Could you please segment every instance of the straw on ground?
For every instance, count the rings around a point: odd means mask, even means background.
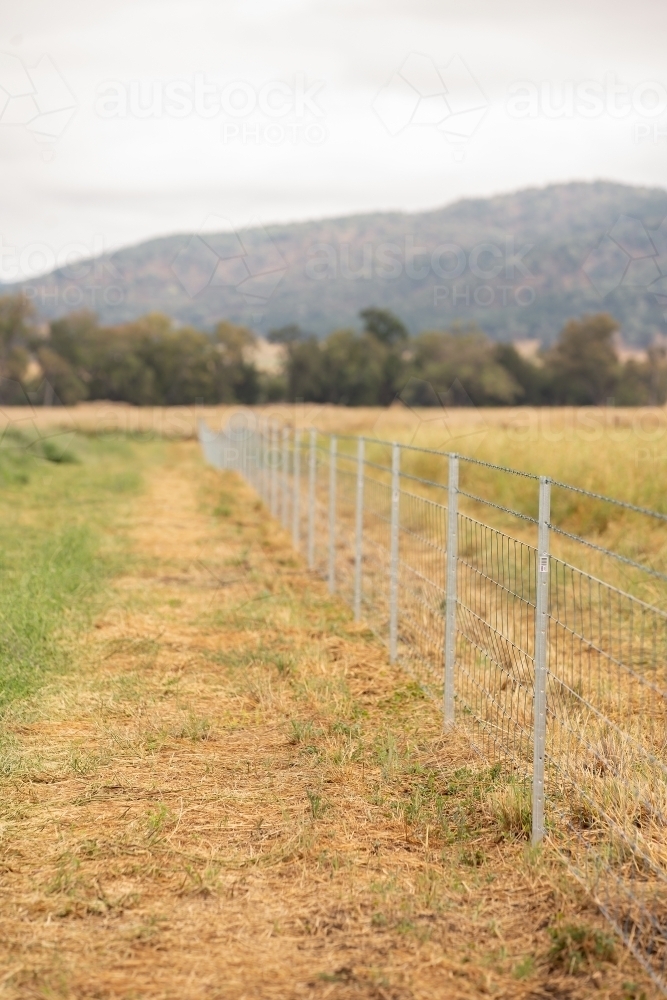
[[[0,919],[0,996],[100,998],[372,997],[376,998],[569,997],[637,998],[654,994],[634,962],[610,940],[602,918],[553,861],[528,849],[522,789],[498,768],[485,767],[457,734],[443,738],[439,713],[399,668],[389,667],[385,650],[292,554],[290,542],[240,480],[204,469],[194,443],[168,445],[166,460],[152,450],[143,494],[123,499],[109,523],[115,531],[121,518],[129,539],[125,565],[91,628],[82,634],[65,629],[59,640],[71,663],[28,700],[14,702],[4,716],[1,768],[2,904]],[[133,462],[140,469],[147,446],[135,446]]]

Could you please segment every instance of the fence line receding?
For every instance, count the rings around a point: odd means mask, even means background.
[[[667,612],[667,566],[661,565],[656,530],[664,531],[664,515],[559,483],[462,456],[369,439],[304,432],[261,417],[254,429],[198,430],[205,457],[215,467],[239,471],[279,519],[308,563],[388,644],[390,657],[407,668],[442,707],[444,724],[464,727],[487,761],[502,764],[501,779],[514,782],[527,799],[534,844],[546,836],[662,990],[667,993]],[[600,540],[611,522],[607,504],[619,521],[616,549]],[[644,529],[652,545],[634,544]]]

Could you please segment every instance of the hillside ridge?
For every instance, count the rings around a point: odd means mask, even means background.
[[[465,198],[426,212],[379,211],[223,232],[181,233],[149,239],[96,258],[58,269],[43,277],[4,287],[9,292],[23,287],[45,320],[82,308],[92,308],[106,324],[124,322],[150,311],[163,311],[179,322],[209,329],[222,317],[249,325],[261,333],[294,322],[320,336],[337,327],[358,326],[358,311],[371,304],[394,310],[413,332],[428,328],[447,328],[456,323],[475,323],[496,340],[536,339],[549,344],[567,319],[588,312],[610,311],[619,321],[627,344],[646,345],[667,330],[667,190],[632,186],[608,181],[576,182],[483,197]]]

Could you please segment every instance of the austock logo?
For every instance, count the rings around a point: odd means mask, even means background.
[[[222,143],[229,143],[278,145],[282,143],[319,145],[327,139],[326,127],[322,124],[324,113],[319,103],[319,95],[324,85],[323,81],[308,82],[304,73],[297,73],[290,83],[283,80],[272,80],[256,86],[245,80],[215,82],[199,71],[192,79],[108,81],[100,85],[94,107],[96,115],[103,119],[165,119],[180,120],[192,117],[208,120],[220,119]]]
[[[30,243],[21,247],[7,243],[0,235],[0,282],[21,283],[24,295],[39,308],[53,308],[63,306],[69,310],[87,308],[95,310],[103,306],[119,306],[125,299],[125,290],[122,276],[106,249],[106,241],[103,234],[95,234],[88,244],[76,241],[56,246],[41,242]]]
[[[582,270],[602,300],[621,287],[642,289],[652,294],[663,309],[663,313],[667,319],[667,216],[656,229],[647,229],[639,218],[622,214],[599,242],[596,248],[588,254],[582,266]]]
[[[243,238],[224,217],[211,215],[206,219],[199,232],[191,237],[173,258],[171,269],[189,298],[196,298],[209,289],[224,288],[238,292],[248,305],[265,306],[287,271],[287,262],[265,228],[260,224],[244,231]]]
[[[433,249],[420,245],[414,234],[407,234],[401,242],[363,243],[315,243],[308,248],[304,271],[306,277],[313,281],[342,280],[354,281],[378,279],[384,281],[407,278],[413,281],[437,280],[433,287],[433,306],[452,307],[474,305],[481,308],[498,307],[528,307],[535,301],[536,293],[532,283],[534,276],[525,261],[535,244],[516,245],[514,236],[509,233],[501,244],[489,242],[478,243],[469,250],[454,242],[442,243]]]
[[[667,88],[659,81],[643,81],[632,87],[616,78],[614,74],[607,74],[604,81],[591,79],[579,81],[516,81],[509,87],[506,109],[509,116],[515,119],[535,119],[539,117],[550,119],[595,119],[605,116],[618,120],[627,118],[633,115],[649,119],[657,117],[667,111]]]
[[[374,111],[391,136],[396,136],[410,126],[427,126],[435,129],[462,154],[465,142],[470,139],[479,126],[487,110],[489,103],[477,81],[461,57],[455,54],[447,64],[438,64],[430,56],[412,52],[377,94],[373,104]]]
[[[29,67],[17,56],[7,53],[0,53],[0,125],[24,126],[39,142],[52,142],[61,136],[76,110],[76,102],[65,81],[50,57],[44,54],[34,66]]]

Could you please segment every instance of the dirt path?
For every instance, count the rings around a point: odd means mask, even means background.
[[[496,774],[475,763],[465,740],[440,737],[438,714],[400,670],[388,667],[384,650],[293,558],[289,543],[239,481],[203,469],[194,445],[173,445],[168,463],[150,472],[147,492],[133,506],[129,527],[137,556],[127,574],[116,582],[109,610],[86,638],[73,673],[9,719],[11,733],[3,747],[0,996],[10,998],[211,998],[370,997],[384,998],[533,997],[649,997],[655,994],[623,951],[594,954],[606,927],[555,868],[526,853],[525,841],[499,826]],[[565,921],[577,921],[591,933],[579,973],[571,975],[549,955],[553,933]]]

